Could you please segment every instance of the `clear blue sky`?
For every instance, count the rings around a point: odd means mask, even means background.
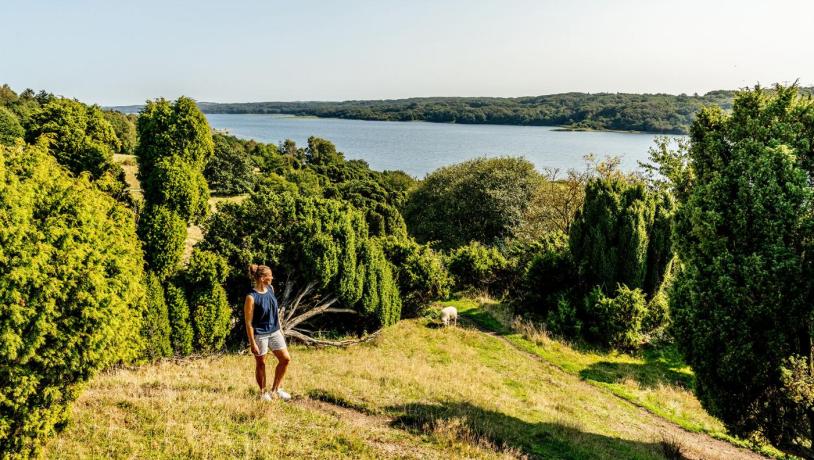
[[[700,93],[715,89],[800,80],[801,84],[814,84],[814,26],[814,1],[768,1],[548,0],[272,1],[198,1],[4,0],[0,9],[0,80],[18,91],[30,87],[105,105],[140,103],[149,98],[187,95],[202,101],[334,100],[396,98],[415,96],[520,96],[572,91]]]

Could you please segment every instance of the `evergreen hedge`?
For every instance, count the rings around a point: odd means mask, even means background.
[[[323,292],[338,296],[340,304],[363,313],[370,328],[392,324],[400,318],[401,300],[391,266],[384,255],[381,244],[369,236],[364,214],[353,207],[336,200],[303,196],[287,192],[278,194],[261,187],[241,204],[224,204],[207,225],[202,248],[224,256],[230,268],[226,283],[231,298],[242,298],[251,283],[244,272],[250,263],[263,263],[273,268],[277,281],[289,280],[302,288],[313,280]],[[236,316],[242,321],[242,310]]]
[[[81,385],[101,369],[114,363],[134,361],[140,354],[143,343],[140,335],[145,298],[143,259],[132,212],[95,188],[86,177],[72,178],[49,154],[43,144],[32,146],[0,147],[0,304],[3,312],[0,316],[0,450],[6,458],[28,458],[36,455],[43,440],[66,423],[68,405],[77,397]]]

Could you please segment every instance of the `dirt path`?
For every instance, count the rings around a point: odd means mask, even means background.
[[[517,346],[509,340],[491,331],[485,331],[473,323],[470,325],[481,331],[501,340],[530,359],[536,361],[565,376],[579,381],[579,385],[584,385],[587,391],[600,391],[624,403],[635,407],[647,422],[646,428],[655,442],[666,441],[678,447],[683,458],[694,460],[722,460],[745,459],[755,460],[768,458],[747,449],[741,448],[727,442],[713,438],[705,434],[691,432],[654,414],[646,409],[608,391],[602,389],[566,372],[554,364]]]

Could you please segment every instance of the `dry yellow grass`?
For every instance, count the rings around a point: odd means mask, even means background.
[[[429,319],[402,321],[371,343],[347,349],[310,349],[292,346],[292,366],[284,386],[298,398],[295,402],[263,404],[256,399],[252,358],[245,355],[226,355],[188,361],[167,362],[130,370],[119,370],[95,377],[73,408],[73,421],[67,430],[47,445],[46,458],[258,458],[272,455],[290,458],[516,458],[663,458],[662,439],[671,435],[689,458],[747,458],[753,454],[700,434],[689,433],[516,348],[504,340],[475,329],[436,327]]]
[[[114,154],[113,156],[114,161],[121,165],[125,173],[125,180],[128,184],[129,190],[136,199],[142,199],[143,195],[140,184],[137,178],[138,167],[135,155],[119,154]]]
[[[208,202],[211,212],[217,212],[217,206],[222,203],[233,203],[240,204],[246,200],[250,196],[247,194],[240,194],[242,195],[226,196],[214,196],[209,199]]]

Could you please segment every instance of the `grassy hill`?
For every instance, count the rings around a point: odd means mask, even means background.
[[[562,368],[566,362],[589,368],[582,353],[552,341],[540,348],[551,350],[549,357],[520,346],[541,347],[524,335],[506,330],[487,311],[471,301],[452,302],[466,313],[459,328],[439,328],[432,319],[405,320],[383,332],[374,342],[346,349],[317,349],[293,346],[291,369],[284,386],[296,396],[291,403],[257,401],[252,358],[241,353],[165,362],[134,369],[119,369],[95,377],[74,406],[70,425],[46,447],[45,458],[260,458],[272,455],[293,458],[557,458],[569,459],[761,458],[756,454],[702,433],[690,432],[598,384],[575,367],[573,372]],[[650,385],[666,408],[690,392],[667,378]],[[714,430],[716,421],[702,412],[696,401],[680,413],[688,420],[708,418],[706,429]],[[594,366],[591,372],[610,372],[607,368]],[[636,378],[619,379],[622,388]]]

